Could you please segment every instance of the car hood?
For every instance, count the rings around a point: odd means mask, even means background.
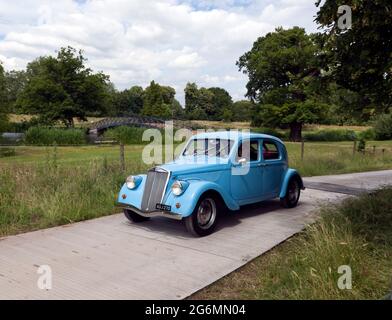
[[[190,173],[196,173],[212,171],[223,170],[229,167],[229,160],[227,157],[226,159],[217,157],[199,156],[196,157],[192,156],[187,157],[181,157],[173,161],[159,166],[159,167],[169,171],[174,175],[185,174]]]

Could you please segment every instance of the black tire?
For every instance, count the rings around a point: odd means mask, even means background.
[[[137,223],[143,222],[148,220],[151,218],[145,217],[144,217],[138,214],[133,211],[128,209],[124,209],[124,214],[128,220],[132,222]]]
[[[206,236],[214,232],[217,225],[219,216],[221,216],[224,210],[225,206],[218,197],[212,194],[206,194],[201,196],[192,214],[185,218],[185,224],[188,231],[195,236],[201,237]]]
[[[282,206],[286,208],[292,208],[296,207],[299,199],[301,190],[299,178],[294,177],[292,178],[291,178],[288,184],[286,193],[285,197],[280,199]]]

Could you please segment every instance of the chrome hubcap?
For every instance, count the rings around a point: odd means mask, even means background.
[[[213,199],[207,198],[200,203],[197,213],[197,222],[200,228],[205,229],[206,229],[210,228],[213,224],[216,218],[216,207],[215,202]]]

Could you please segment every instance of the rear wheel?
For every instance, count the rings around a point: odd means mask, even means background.
[[[200,198],[192,214],[185,218],[185,224],[188,231],[194,235],[202,237],[211,234],[214,230],[217,224],[219,215],[221,212],[223,207],[220,201],[215,197],[211,195],[205,195]]]
[[[149,220],[151,218],[145,217],[144,217],[138,214],[133,211],[128,209],[124,209],[124,215],[126,216],[128,220],[132,222],[137,223]]]
[[[291,208],[296,207],[300,196],[300,184],[298,178],[294,178],[296,177],[290,179],[287,189],[286,194],[284,198],[281,198],[281,203],[284,207],[289,208]]]

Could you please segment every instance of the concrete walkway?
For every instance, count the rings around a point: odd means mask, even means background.
[[[295,209],[282,209],[276,200],[246,207],[238,213],[226,216],[214,234],[204,238],[194,238],[186,232],[181,222],[159,218],[140,224],[130,224],[122,214],[105,217],[56,228],[47,229],[0,239],[0,299],[182,299],[238,268],[300,231],[306,223],[312,221],[312,213],[317,206],[328,201],[337,201],[348,196],[347,193],[339,193],[342,186],[364,190],[369,190],[385,184],[392,184],[392,170],[376,172],[309,178],[305,179],[305,184],[328,184],[328,191],[312,189],[305,190],[301,196],[300,204]],[[42,290],[38,288],[37,281],[41,275],[36,272],[41,265],[50,265],[53,281],[51,290]],[[333,185],[337,185],[335,191]]]

